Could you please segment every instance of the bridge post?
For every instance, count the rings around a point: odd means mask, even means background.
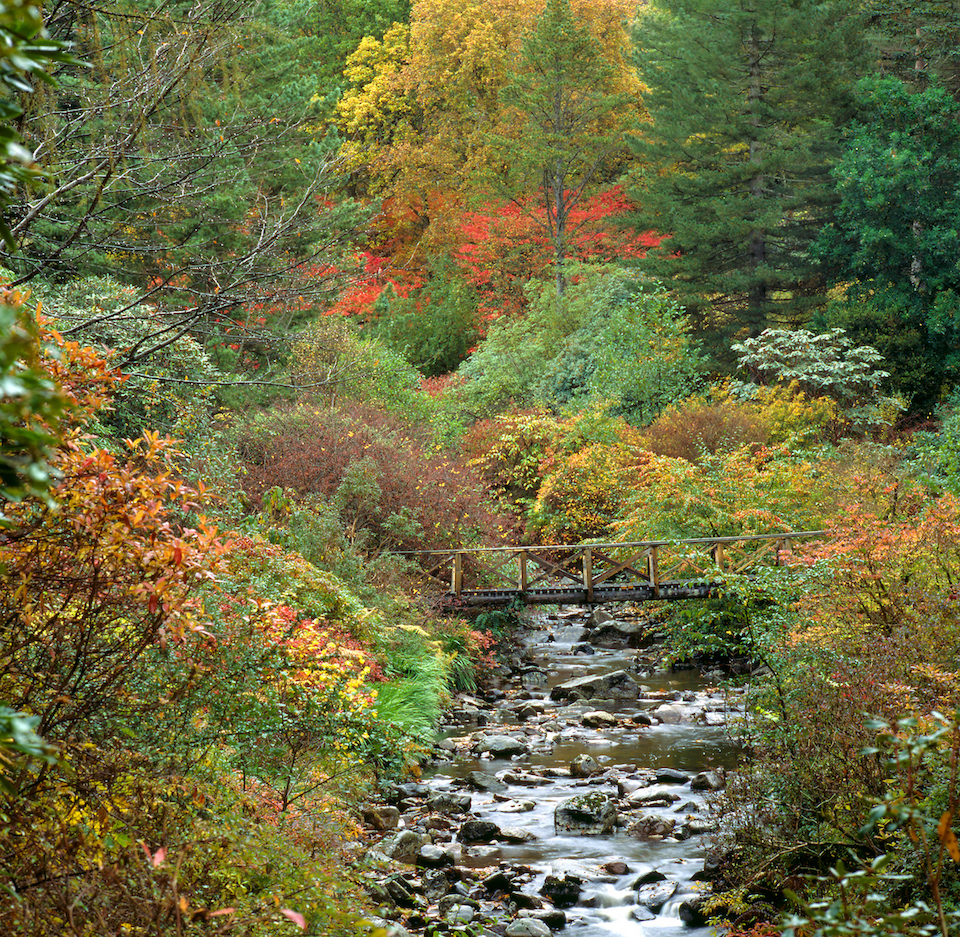
[[[519,572],[518,581],[521,592],[526,592],[528,579],[527,576],[527,550],[523,550],[518,554],[519,562]]]
[[[653,594],[657,599],[660,595],[660,589],[658,559],[658,546],[651,546],[648,556],[648,577],[653,589]]]
[[[718,569],[722,570],[723,558],[723,543],[718,543],[714,545],[712,552],[715,564]]]
[[[452,567],[451,582],[451,590],[454,595],[459,598],[462,592],[463,578],[462,558],[463,556],[462,552],[458,551],[454,555]]]
[[[586,598],[588,603],[592,603],[593,599],[592,550],[589,547],[585,549],[583,556],[583,575],[586,592]]]

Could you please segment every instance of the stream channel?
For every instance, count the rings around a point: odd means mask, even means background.
[[[434,805],[469,793],[470,834],[467,825],[438,839],[475,881],[495,881],[498,870],[507,874],[513,894],[506,911],[513,917],[536,917],[558,929],[556,909],[564,908],[563,934],[577,937],[708,937],[714,929],[690,923],[684,908],[697,896],[713,829],[708,803],[711,788],[722,787],[724,770],[737,762],[737,748],[728,736],[728,723],[738,716],[740,695],[717,674],[703,676],[695,670],[671,672],[658,667],[658,648],[633,649],[640,626],[622,620],[625,616],[563,607],[558,614],[537,616],[527,624],[520,656],[491,699],[461,699],[449,715],[438,758],[425,768],[422,780]],[[617,809],[616,825],[606,833],[560,832],[555,821],[556,806],[580,795],[599,795],[593,802],[610,801]],[[592,688],[589,679],[614,675],[614,684]]]

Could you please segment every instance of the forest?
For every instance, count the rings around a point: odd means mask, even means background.
[[[656,610],[670,662],[734,654],[756,662],[739,739],[748,757],[719,799],[724,869],[713,885],[717,924],[733,937],[947,937],[960,929],[960,7],[941,0],[0,0],[0,932],[17,936],[356,934],[376,908],[346,847],[361,837],[359,808],[386,780],[416,777],[452,695],[481,688],[524,611],[451,612],[419,593],[416,551],[516,544],[570,544],[824,530],[782,565],[752,577],[729,574],[716,597]]]

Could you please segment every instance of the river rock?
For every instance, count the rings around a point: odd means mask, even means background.
[[[433,869],[427,868],[421,872],[421,885],[424,895],[428,902],[435,903],[450,893],[452,884],[446,872],[442,869]]]
[[[722,789],[725,784],[723,777],[717,771],[705,771],[696,775],[691,782],[691,789],[697,791],[717,791]]]
[[[542,715],[546,709],[546,704],[541,700],[528,700],[517,707],[516,711],[517,717],[521,722]]]
[[[440,899],[438,903],[438,909],[441,915],[445,915],[454,908],[458,906],[468,906],[476,910],[480,910],[480,902],[466,895],[465,890],[462,883],[459,883],[455,891]]]
[[[573,646],[571,650],[574,655],[578,655],[591,656],[596,654],[596,650],[590,643],[580,643]]]
[[[526,669],[521,673],[520,680],[522,686],[527,689],[538,689],[546,686],[548,682],[548,676],[542,669],[532,667]]]
[[[652,791],[648,789],[641,789],[634,792],[627,796],[626,801],[626,805],[630,808],[636,808],[645,807],[649,808],[662,807],[668,807],[680,800],[679,796],[668,792],[660,791]]]
[[[457,925],[469,924],[473,921],[476,915],[476,909],[467,904],[456,904],[446,914],[444,919],[448,925],[459,926]]]
[[[450,852],[432,843],[428,843],[421,846],[416,859],[416,865],[420,867],[434,868],[438,868],[454,864],[454,857]]]
[[[631,909],[630,915],[632,919],[638,922],[648,922],[656,919],[657,915],[647,907],[639,905]]]
[[[570,765],[570,772],[572,777],[577,778],[588,778],[597,773],[601,770],[599,765],[595,759],[589,754],[583,753],[574,758]]]
[[[428,809],[436,812],[450,814],[457,814],[469,812],[473,801],[469,794],[460,794],[449,792],[441,792],[428,796],[426,804]]]
[[[371,925],[375,930],[380,931],[387,937],[411,937],[410,933],[405,927],[398,923],[377,916],[369,915],[365,915],[365,921]]]
[[[526,800],[520,801],[510,800],[500,805],[498,809],[502,812],[507,813],[515,813],[530,812],[536,809],[536,802]]]
[[[504,783],[495,777],[487,774],[481,771],[471,771],[467,778],[467,782],[470,787],[476,790],[491,793],[498,793],[506,791],[507,787]]]
[[[505,937],[551,937],[551,931],[549,926],[542,921],[531,917],[526,918],[519,918],[509,923],[506,928],[505,933]]]
[[[384,805],[369,805],[363,807],[361,812],[363,820],[377,831],[384,832],[397,829],[399,823],[400,813],[396,807]]]
[[[400,907],[411,909],[421,906],[422,902],[418,897],[414,895],[410,884],[398,875],[392,875],[383,882],[383,886],[393,902]]]
[[[709,914],[704,908],[705,898],[695,898],[689,901],[685,901],[680,904],[678,911],[678,915],[684,924],[691,927],[703,927],[708,924]]]
[[[672,833],[676,825],[676,820],[672,818],[667,818],[654,815],[647,815],[634,820],[628,827],[628,833],[640,839],[660,839]]]
[[[686,784],[690,779],[690,775],[673,768],[662,767],[656,770],[655,775],[657,783],[666,784]]]
[[[678,886],[677,882],[664,881],[640,885],[637,891],[637,904],[648,909],[653,912],[658,912],[662,907],[675,893]]]
[[[518,918],[532,918],[543,922],[552,930],[558,930],[564,928],[567,922],[567,916],[564,910],[555,907],[538,910],[531,910],[523,909],[518,912]]]
[[[637,649],[648,644],[647,627],[646,623],[637,621],[624,621],[614,620],[604,624],[596,629],[590,636],[592,643],[599,647],[614,649],[632,648]]]
[[[664,724],[678,724],[684,721],[685,712],[681,707],[671,704],[663,704],[654,709],[653,714]]]
[[[379,851],[391,859],[408,864],[414,864],[420,849],[424,842],[420,835],[411,830],[401,830],[384,838],[379,845]]]
[[[503,758],[527,753],[529,749],[528,742],[508,735],[492,735],[480,739],[476,746],[476,751],[480,753],[489,753],[494,757]]]
[[[555,686],[551,691],[550,697],[557,701],[599,698],[626,699],[636,697],[639,685],[626,670],[617,670],[605,675],[592,675],[574,679]]]
[[[608,623],[614,621],[614,616],[604,609],[599,607],[592,610],[589,614],[585,623],[585,627],[590,628],[594,628]]]
[[[571,907],[576,904],[580,897],[582,890],[582,879],[574,875],[567,874],[562,878],[547,874],[539,893],[550,899],[554,906],[561,909]]]
[[[464,822],[461,826],[458,836],[459,842],[467,844],[474,844],[487,843],[499,837],[501,832],[497,824],[486,820],[472,819]]]
[[[518,844],[530,842],[537,838],[531,831],[518,827],[501,827],[498,838],[507,843],[514,844]]]
[[[556,832],[578,835],[604,835],[614,831],[618,814],[614,802],[604,794],[598,792],[577,796],[562,802],[556,808],[554,814]]]
[[[616,727],[618,721],[615,715],[605,711],[598,710],[584,713],[581,719],[582,724],[587,727],[596,728]]]

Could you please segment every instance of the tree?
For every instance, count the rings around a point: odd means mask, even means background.
[[[950,0],[928,0],[918,3],[907,0],[870,0],[865,6],[871,26],[870,37],[879,54],[882,74],[900,79],[921,89],[931,82],[939,81],[956,97],[960,96],[960,9]]]
[[[823,230],[819,245],[833,281],[847,284],[848,302],[837,304],[825,318],[828,323],[846,327],[858,341],[875,344],[889,361],[896,387],[910,397],[912,411],[928,411],[934,404],[945,381],[952,379],[960,365],[960,326],[956,310],[960,295],[960,141],[956,102],[945,90],[935,87],[912,91],[897,79],[866,80],[860,87],[861,106],[834,176],[840,200],[834,221]]]
[[[862,59],[862,21],[853,0],[781,2],[777,0],[657,0],[640,15],[634,30],[635,63],[648,90],[643,99],[651,120],[631,143],[639,162],[633,195],[641,206],[637,226],[670,235],[648,264],[654,274],[674,284],[700,330],[718,335],[758,335],[772,321],[785,320],[798,325],[823,298],[823,282],[808,248],[828,216],[833,198],[828,170],[839,154],[839,132],[851,112],[855,74]]]
[[[189,8],[177,3],[151,4],[136,0],[93,6],[73,0],[63,0],[47,9],[46,27],[52,36],[72,44],[91,67],[65,65],[57,72],[58,88],[41,88],[22,103],[21,134],[50,182],[34,195],[21,190],[9,222],[14,244],[3,260],[20,281],[108,274],[142,289],[115,318],[150,316],[155,326],[149,337],[138,336],[123,349],[123,364],[134,364],[191,330],[215,329],[215,320],[246,323],[246,304],[259,302],[291,315],[301,310],[301,296],[324,295],[337,281],[341,240],[350,235],[358,214],[348,202],[335,208],[327,197],[337,181],[332,154],[316,136],[312,101],[325,89],[298,85],[300,96],[286,89],[288,74],[302,53],[302,37],[290,37],[272,20],[273,3],[206,0]],[[76,334],[96,326],[101,317],[94,315],[70,328]],[[313,266],[309,279],[302,274],[306,263]]]
[[[545,10],[525,34],[518,67],[502,92],[506,127],[491,135],[492,173],[497,192],[522,208],[545,233],[551,243],[557,296],[561,298],[566,284],[565,262],[569,253],[572,215],[592,184],[617,173],[624,128],[632,116],[629,106],[633,98],[618,83],[618,73],[584,20],[576,17],[568,0],[547,0]]]

